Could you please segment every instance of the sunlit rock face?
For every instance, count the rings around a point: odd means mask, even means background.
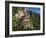
[[[30,16],[30,15],[31,14],[27,13],[26,8],[24,10],[22,9],[18,11],[20,13],[18,15],[20,16],[18,16],[21,22],[21,25],[25,27],[22,29],[28,29],[26,28],[30,29],[34,29],[33,28],[32,20],[30,23],[30,18],[29,20]]]

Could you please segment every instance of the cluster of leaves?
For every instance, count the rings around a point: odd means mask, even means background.
[[[23,28],[25,27],[21,26],[24,24],[21,24],[21,22],[19,18],[16,18],[15,14],[19,12],[17,11],[22,9],[17,7],[15,8],[14,6],[12,9],[12,29],[13,31],[24,30]]]

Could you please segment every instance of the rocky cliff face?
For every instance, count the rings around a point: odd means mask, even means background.
[[[27,13],[26,15],[26,11],[24,16],[22,16],[21,20],[21,24],[25,27],[22,29],[28,29],[26,28],[30,29],[33,29],[32,19],[30,22],[30,14]]]

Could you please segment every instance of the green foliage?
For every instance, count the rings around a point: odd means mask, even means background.
[[[40,30],[40,15],[35,13],[31,13],[33,14],[31,16],[33,17],[31,17],[33,22],[34,30]]]
[[[12,10],[12,27],[13,29],[12,30],[14,31],[23,29],[23,27],[19,18],[16,18],[15,14],[18,13],[18,10],[22,10],[20,8],[16,7],[17,8],[13,7]]]

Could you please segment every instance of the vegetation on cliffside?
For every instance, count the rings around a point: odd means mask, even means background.
[[[18,11],[25,8],[17,7],[13,7],[12,10],[12,30],[14,31],[18,31],[31,30],[40,30],[40,14],[38,13],[36,13],[32,11],[28,12],[30,16],[29,18],[31,23],[32,20],[33,28],[34,29],[28,28],[24,29],[24,25],[23,24],[19,18],[20,17],[17,17],[18,15]],[[20,8],[21,8],[22,9],[20,9]],[[21,25],[21,23],[22,23],[22,24]],[[17,15],[17,16],[16,16],[16,15]]]

